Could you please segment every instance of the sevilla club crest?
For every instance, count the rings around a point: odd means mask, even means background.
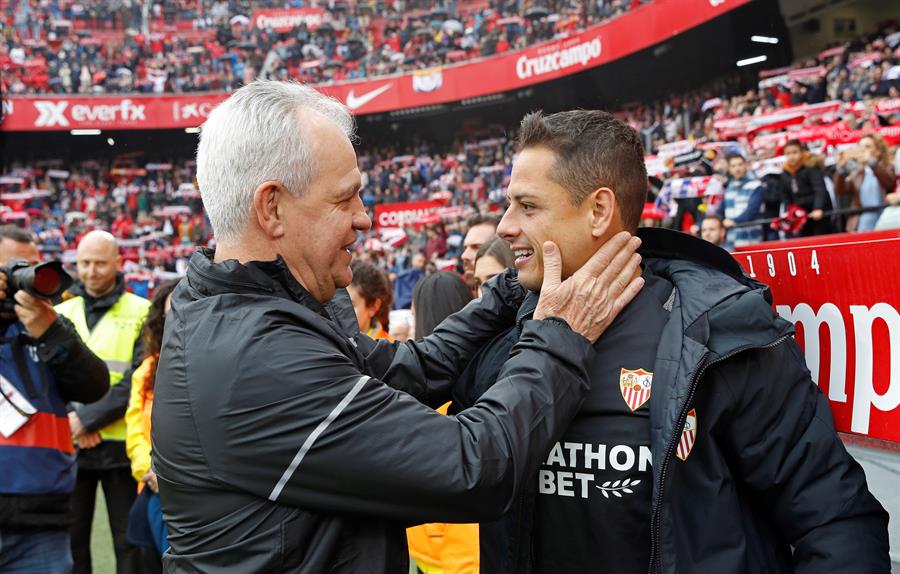
[[[634,411],[641,407],[650,398],[653,373],[642,369],[634,370],[630,370],[622,368],[620,371],[620,389],[624,400],[631,410]]]
[[[690,454],[696,441],[697,433],[697,420],[696,409],[692,409],[688,414],[686,419],[679,443],[676,450],[676,455],[680,460],[685,461]]]

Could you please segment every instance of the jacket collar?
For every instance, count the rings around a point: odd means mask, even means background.
[[[88,294],[81,281],[76,282],[68,291],[73,295],[83,297],[86,303],[85,307],[88,311],[97,310],[109,309],[121,298],[125,291],[125,286],[124,275],[121,273],[117,273],[115,286],[110,292],[100,297],[96,298]]]
[[[640,251],[646,264],[657,274],[670,280],[676,287],[684,334],[709,350],[713,356],[724,356],[741,348],[762,347],[794,331],[792,325],[776,316],[771,308],[772,297],[768,287],[744,274],[743,270],[731,254],[716,246],[690,235],[665,229],[647,228],[637,232],[643,243]]]
[[[238,293],[257,294],[261,291],[296,302],[329,319],[325,306],[318,302],[291,274],[285,262],[280,256],[270,261],[252,261],[241,263],[233,259],[220,262],[214,262],[215,249],[201,248],[191,258],[187,273],[188,284],[202,295],[211,296]]]

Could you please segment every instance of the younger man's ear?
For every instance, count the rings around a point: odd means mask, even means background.
[[[612,190],[607,187],[601,187],[592,192],[586,200],[591,202],[591,222],[592,236],[596,238],[602,237],[610,232],[617,217],[617,205],[616,198]]]

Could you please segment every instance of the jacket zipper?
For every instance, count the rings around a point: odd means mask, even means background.
[[[682,432],[689,408],[693,401],[698,381],[703,375],[707,369],[746,351],[754,349],[767,349],[772,348],[792,337],[789,333],[764,346],[747,345],[736,349],[710,363],[705,362],[711,353],[705,353],[692,377],[687,398],[679,414],[675,427],[675,433],[668,444],[660,472],[659,491],[651,516],[651,536],[652,540],[649,573],[653,574],[655,569],[657,574],[662,574],[662,564],[659,558],[659,546],[661,509],[668,468],[678,437]]]

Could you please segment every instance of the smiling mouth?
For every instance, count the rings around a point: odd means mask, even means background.
[[[534,249],[526,247],[520,247],[518,248],[514,248],[513,251],[515,258],[515,263],[517,267],[521,266],[528,262],[534,254]]]

